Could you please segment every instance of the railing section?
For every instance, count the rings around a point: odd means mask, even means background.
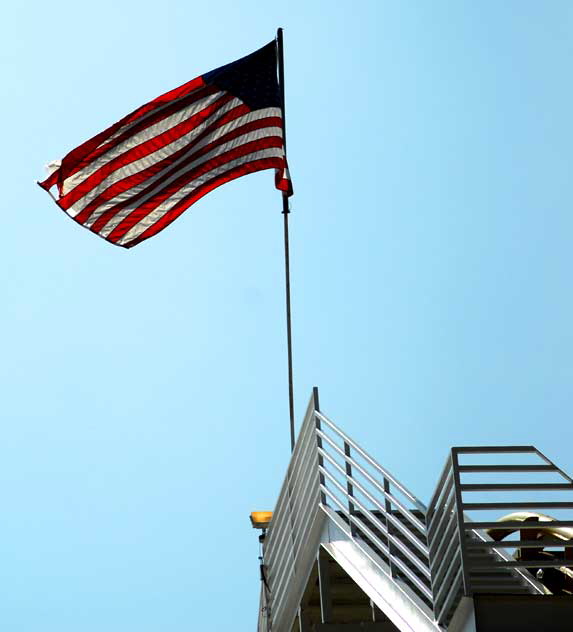
[[[425,520],[426,507],[398,481],[392,474],[382,467],[364,450],[322,413],[316,412],[321,497],[323,503],[331,507],[347,525],[350,537],[367,544],[381,562],[380,570],[389,575],[413,598],[417,606],[430,613],[432,599]]]
[[[358,546],[367,545],[370,556],[382,571],[399,585],[406,596],[431,619],[432,615],[432,598],[425,519],[426,507],[393,476],[318,410],[318,394],[315,390],[305,417],[276,507],[264,547],[264,561],[268,586],[267,614],[273,630],[286,630],[297,605],[293,600],[293,587],[306,580],[307,567],[304,548],[313,532],[317,517],[330,515]],[[272,628],[259,625],[259,631]]]
[[[437,622],[443,625],[449,618],[463,591],[463,577],[462,544],[460,536],[452,460],[451,454],[445,465],[427,512],[427,527],[432,585],[434,612]]]
[[[573,531],[567,532],[573,525],[573,480],[533,446],[495,446],[491,447],[457,447],[452,449],[428,510],[428,534],[435,615],[439,623],[446,623],[462,594],[468,596],[478,593],[525,592],[542,594],[548,590],[542,582],[544,568],[573,568]],[[553,516],[544,515],[549,510]]]
[[[302,553],[319,510],[319,484],[317,444],[315,430],[315,410],[318,406],[316,390],[310,403],[294,449],[284,482],[274,511],[272,520],[264,546],[264,563],[269,591],[266,613],[268,623],[266,629],[281,629],[281,623],[289,614],[289,607],[292,596],[290,589],[306,579],[304,571],[300,564]]]

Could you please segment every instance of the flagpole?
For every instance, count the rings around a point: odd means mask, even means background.
[[[282,200],[282,206],[284,237],[285,269],[286,309],[287,341],[288,377],[291,453],[294,449],[295,441],[294,414],[294,398],[293,375],[292,348],[291,308],[290,285],[290,265],[289,242],[289,232],[288,217],[290,212],[287,193],[283,193]],[[283,33],[283,28],[277,28],[277,35],[280,98],[282,113],[282,118],[283,144],[286,160],[286,118],[285,107],[284,74]]]

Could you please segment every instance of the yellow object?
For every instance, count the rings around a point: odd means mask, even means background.
[[[250,513],[250,517],[251,523],[254,528],[263,529],[267,529],[272,519],[273,512],[269,511],[255,511]]]

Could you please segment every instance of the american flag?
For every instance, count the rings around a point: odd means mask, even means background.
[[[158,233],[206,193],[226,182],[246,174],[269,168],[276,169],[275,186],[287,196],[292,193],[284,149],[281,101],[277,76],[277,47],[274,41],[250,55],[205,74],[151,101],[70,152],[59,162],[53,164],[49,177],[39,184],[46,190],[57,187],[57,204],[74,220],[113,244],[129,248]]]

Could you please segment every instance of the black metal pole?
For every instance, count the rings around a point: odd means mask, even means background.
[[[287,193],[283,193],[282,202],[283,225],[284,229],[285,271],[286,305],[287,343],[288,369],[289,407],[291,447],[291,453],[294,449],[295,441],[294,414],[294,401],[292,347],[291,310],[290,283],[289,227],[288,224],[289,206]],[[278,62],[279,72],[279,82],[282,116],[283,143],[286,160],[286,125],[284,81],[283,29],[278,27],[277,34]]]

